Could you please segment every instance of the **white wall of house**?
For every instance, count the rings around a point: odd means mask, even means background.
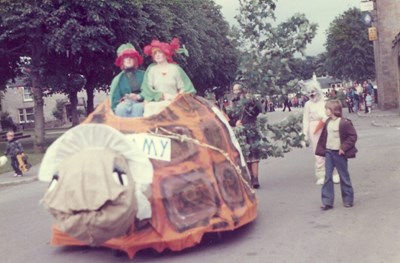
[[[7,88],[3,93],[4,95],[1,100],[1,112],[8,112],[16,124],[24,124],[33,122],[34,118],[34,110],[33,112],[34,104],[33,99],[29,88],[25,88],[21,86],[22,87],[17,87]],[[46,122],[51,121],[56,119],[52,113],[56,106],[57,100],[63,100],[68,102],[67,96],[63,94],[55,94],[44,98],[44,117]],[[95,91],[94,96],[94,107],[108,98],[108,94],[104,92],[99,92]],[[78,92],[78,103],[82,105],[86,103],[87,97],[86,92]]]

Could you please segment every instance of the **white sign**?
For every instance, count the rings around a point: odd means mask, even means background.
[[[369,1],[365,2],[361,2],[360,4],[360,8],[362,12],[366,11],[370,11],[374,10],[374,5],[373,1]]]
[[[171,139],[147,134],[145,132],[140,134],[132,134],[126,135],[129,139],[136,143],[136,144],[143,152],[148,158],[157,159],[155,160],[171,161]]]

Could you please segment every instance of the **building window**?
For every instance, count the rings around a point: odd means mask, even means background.
[[[33,98],[32,93],[30,88],[27,88],[23,87],[23,98],[24,102],[29,101],[33,101]]]
[[[29,108],[18,109],[19,115],[19,123],[33,123],[34,121],[34,111],[33,107]]]

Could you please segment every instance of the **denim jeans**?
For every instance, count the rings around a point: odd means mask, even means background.
[[[332,150],[327,149],[325,153],[325,181],[322,187],[321,194],[322,192],[322,201],[323,205],[328,205],[333,206],[334,202],[334,184],[332,178],[334,168],[336,167],[340,177],[340,183],[342,198],[344,204],[353,204],[354,196],[353,188],[351,183],[350,176],[348,169],[348,161],[346,157],[342,155],[339,155],[338,151]]]
[[[117,116],[124,117],[142,117],[143,115],[144,110],[144,106],[142,102],[136,102],[129,99],[125,99],[125,100],[121,102],[117,105],[115,109],[115,113]]]
[[[19,167],[19,163],[17,159],[17,157],[13,156],[9,159],[11,159],[11,165],[13,169],[16,174],[21,175],[22,173]]]
[[[358,112],[359,108],[359,101],[358,100],[354,100],[354,105],[353,110],[356,114]]]

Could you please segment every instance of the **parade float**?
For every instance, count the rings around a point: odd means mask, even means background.
[[[132,259],[138,250],[150,248],[160,252],[166,249],[177,251],[194,246],[200,242],[204,234],[214,232],[232,231],[255,220],[257,213],[257,201],[254,190],[251,186],[248,170],[237,140],[224,114],[213,104],[201,97],[188,94],[181,94],[166,108],[158,114],[147,117],[131,118],[124,118],[116,116],[111,109],[109,100],[102,103],[86,119],[83,123],[69,130],[52,144],[47,150],[40,168],[39,180],[50,182],[42,202],[56,220],[52,228],[51,244],[55,246],[101,246],[123,251]]]

